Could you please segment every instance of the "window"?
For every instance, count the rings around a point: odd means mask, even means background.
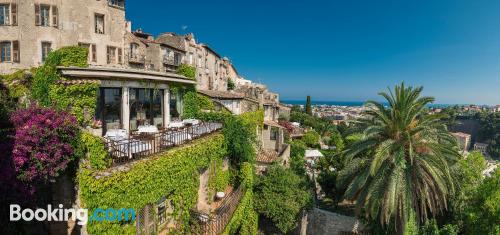
[[[125,0],[108,0],[109,5],[112,6],[122,8],[126,7],[125,6]]]
[[[277,140],[278,138],[279,132],[278,128],[274,127],[271,127],[270,136],[270,140]]]
[[[42,62],[46,62],[45,61],[48,55],[51,51],[52,50],[51,45],[51,43],[49,42],[42,42],[41,47],[42,45]]]
[[[0,42],[0,62],[20,62],[20,52],[19,41],[2,41],[4,42]]]
[[[158,90],[143,88],[131,88],[129,92],[130,114],[130,129],[135,130],[142,125],[153,125],[159,127],[163,127],[163,90]]]
[[[46,5],[40,5],[40,26],[50,26],[50,6]]]
[[[105,34],[105,16],[101,14],[95,14],[95,33],[100,34]]]
[[[38,26],[42,26],[46,27],[51,26],[57,27],[58,25],[58,11],[57,6],[45,5],[35,4],[35,25]],[[17,15],[16,17],[16,25],[17,23]],[[17,10],[16,8],[16,12],[17,14]]]
[[[108,46],[107,49],[107,63],[110,64],[115,64],[117,62],[116,59],[116,47],[114,47]]]
[[[181,61],[182,58],[180,53],[175,52],[174,55],[174,65],[180,65]]]
[[[1,62],[10,62],[11,60],[11,43],[10,41],[8,42],[1,42],[0,44],[0,48],[1,52],[0,59]]]
[[[103,136],[108,129],[120,129],[122,121],[121,118],[121,107],[122,101],[121,103],[122,97],[121,88],[100,88],[97,99],[97,105],[95,115],[96,113],[96,120],[101,120],[103,128]]]
[[[95,44],[83,43],[79,43],[79,46],[82,47],[87,48],[88,50],[88,61],[93,62],[97,62],[96,46]]]
[[[138,55],[139,45],[136,43],[131,43],[130,46],[130,54],[131,58],[136,58]]]
[[[8,4],[1,4],[0,7],[0,25],[10,25],[10,5]]]
[[[123,52],[122,48],[118,48],[117,52],[118,54],[118,64],[122,64],[123,60]]]

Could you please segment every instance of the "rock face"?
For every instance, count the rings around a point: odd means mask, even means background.
[[[316,208],[307,214],[307,219],[302,221],[302,227],[307,226],[307,230],[305,234],[310,235],[333,235],[340,234],[343,232],[349,232],[356,233],[362,231],[364,227],[361,223],[357,218],[338,214]],[[304,230],[302,228],[301,234],[304,234]],[[307,225],[303,224],[307,222]]]

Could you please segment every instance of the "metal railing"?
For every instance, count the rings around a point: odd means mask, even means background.
[[[164,64],[176,66],[179,66],[180,64],[180,59],[178,60],[175,59],[175,57],[169,56],[163,56],[163,60],[162,60]]]
[[[242,183],[238,188],[225,198],[221,205],[216,209],[214,213],[209,215],[201,212],[191,211],[191,215],[197,220],[199,221],[198,233],[202,235],[214,235],[222,233],[232,217],[236,209],[239,204],[245,190],[244,186]]]
[[[202,137],[219,130],[222,128],[222,123],[207,122],[196,125],[188,126],[180,128],[175,128],[162,130],[156,133],[134,133],[126,139],[118,140],[106,139],[106,146],[113,161],[113,164],[116,165],[144,158],[177,146],[188,143],[195,139]]]

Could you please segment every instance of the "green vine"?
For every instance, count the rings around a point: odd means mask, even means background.
[[[183,75],[184,76],[191,80],[195,80],[196,72],[196,68],[192,66],[185,64],[181,64],[177,70],[177,74]]]
[[[93,118],[97,104],[97,93],[99,89],[99,84],[95,83],[88,83],[84,84],[62,85],[58,84],[49,86],[49,92],[48,96],[54,106],[59,109],[69,109],[72,114],[76,117],[79,123],[83,126],[89,125]]]
[[[245,192],[240,202],[231,219],[222,234],[227,235],[231,234],[252,235],[257,234],[258,224],[258,216],[254,209],[253,200],[253,190],[252,190],[254,182],[254,168],[252,164],[248,163],[244,163],[241,168],[240,173],[241,178],[245,188]]]
[[[57,71],[57,66],[63,66],[67,67],[71,66],[82,67],[88,67],[87,58],[88,50],[81,47],[74,46],[70,47],[66,47],[50,52],[43,66],[39,67],[35,72],[33,82],[31,89],[31,96],[41,105],[46,107],[51,106],[52,102],[53,102],[48,95],[50,91],[51,86],[61,79]]]
[[[172,201],[174,208],[174,216],[181,225],[181,231],[186,231],[189,220],[189,209],[193,208],[197,202],[199,182],[199,170],[208,167],[210,163],[218,159],[222,159],[227,153],[224,138],[221,134],[214,134],[195,141],[191,144],[162,153],[158,155],[133,164],[129,170],[116,172],[108,176],[96,177],[100,172],[86,168],[79,169],[78,180],[83,207],[88,208],[90,214],[97,208],[133,208],[137,211],[145,206],[157,202],[162,196],[168,196]],[[103,223],[92,222],[88,224],[88,234],[118,233],[127,234],[135,232],[133,224]]]
[[[78,147],[76,151],[76,155],[88,160],[89,164],[92,169],[98,170],[102,170],[108,168],[111,164],[111,159],[110,159],[103,140],[99,137],[93,135],[85,131],[81,131],[79,135],[77,143]]]
[[[224,192],[227,186],[230,184],[231,180],[231,172],[228,168],[228,170],[223,170],[223,159],[216,159],[215,161],[210,164],[210,171],[208,183],[208,194],[210,199],[212,199],[215,192]]]
[[[183,117],[186,118],[197,118],[203,110],[207,111],[205,110],[211,111],[215,110],[215,107],[212,100],[209,98],[200,94],[199,94],[195,91],[189,91],[184,94],[183,99],[184,104]]]

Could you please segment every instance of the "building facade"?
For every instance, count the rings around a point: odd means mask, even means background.
[[[4,74],[13,72],[18,69],[24,69],[41,65],[50,51],[66,46],[81,45],[89,48],[89,63],[92,65],[112,67],[122,67],[124,63],[123,53],[124,37],[128,24],[125,18],[124,1],[115,0],[111,1],[92,1],[34,0],[2,0],[0,4],[0,38],[1,48],[0,73]]]

